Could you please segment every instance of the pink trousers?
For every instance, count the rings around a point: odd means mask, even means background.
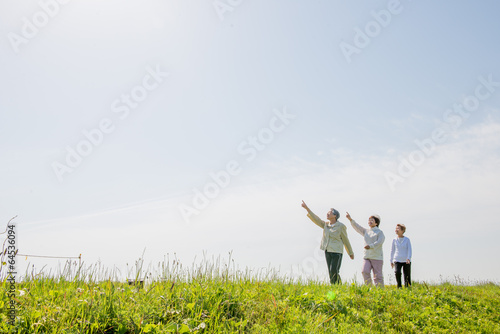
[[[362,274],[366,285],[372,285],[371,272],[373,270],[374,281],[376,286],[380,287],[384,287],[384,281],[382,269],[383,267],[383,260],[365,259],[364,260],[362,271]]]

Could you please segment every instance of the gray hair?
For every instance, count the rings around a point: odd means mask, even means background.
[[[337,218],[336,217],[337,221],[340,217],[340,214],[339,213],[336,209],[332,208],[331,209],[332,212]]]

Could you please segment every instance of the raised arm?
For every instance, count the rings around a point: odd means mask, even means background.
[[[366,229],[361,226],[354,221],[348,212],[346,212],[346,217],[350,222],[352,227],[360,234],[364,236]]]
[[[302,200],[302,202],[301,206],[307,210],[309,214],[311,211],[308,207],[306,203]]]
[[[322,220],[310,210],[304,201],[302,201],[302,205],[301,206],[306,209],[308,213],[307,216],[318,226],[322,228],[326,227],[325,226],[325,222]]]

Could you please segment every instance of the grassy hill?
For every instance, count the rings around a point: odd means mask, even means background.
[[[149,282],[143,288],[109,280],[100,282],[88,275],[79,279],[66,280],[63,276],[33,278],[16,284],[17,319],[13,328],[9,326],[6,308],[9,302],[7,293],[8,283],[4,280],[0,285],[3,293],[0,298],[0,332],[31,333],[336,333],[500,333],[500,286],[492,283],[467,286],[449,284],[429,285],[424,282],[416,283],[409,289],[398,289],[393,286],[382,288],[369,287],[352,283],[334,286],[316,282],[296,282],[274,276],[254,278],[247,274],[208,270],[194,270],[188,275],[167,275]]]

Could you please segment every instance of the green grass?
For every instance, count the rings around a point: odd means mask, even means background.
[[[88,268],[69,279],[68,275],[31,277],[17,284],[18,314],[14,328],[7,326],[7,281],[1,282],[0,313],[0,333],[340,333],[500,333],[500,286],[492,283],[464,286],[447,283],[431,285],[424,283],[415,283],[411,289],[398,289],[393,286],[373,288],[352,283],[334,286],[317,282],[303,282],[282,278],[272,271],[254,275],[249,272],[231,270],[226,266],[206,263],[186,271],[179,265],[160,265],[157,273],[141,288],[111,280],[101,281],[95,268]]]

